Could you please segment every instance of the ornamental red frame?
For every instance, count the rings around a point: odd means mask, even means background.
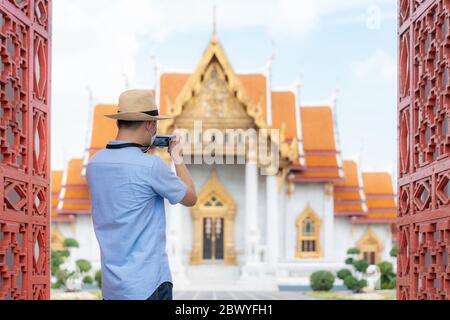
[[[449,263],[450,245],[450,75],[450,0],[398,0],[399,24],[398,38],[399,50],[398,119],[399,128],[398,133],[398,189],[399,199],[397,225],[398,245],[398,259],[397,298],[402,300],[431,299],[450,299],[450,267]]]
[[[0,173],[0,299],[50,299],[50,293],[50,165],[49,161],[50,141],[50,104],[51,0],[0,0]]]

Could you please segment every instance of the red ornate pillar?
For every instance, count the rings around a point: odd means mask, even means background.
[[[50,291],[50,250],[49,242],[50,213],[50,168],[49,164],[50,144],[50,88],[51,0],[0,0],[0,135],[0,299],[48,299]]]
[[[450,245],[450,134],[449,126],[450,122],[450,20],[450,0],[399,0],[399,88],[398,114],[399,168],[398,188],[399,200],[397,225],[398,243],[398,270],[397,293],[398,299],[450,299],[450,267],[449,263]]]

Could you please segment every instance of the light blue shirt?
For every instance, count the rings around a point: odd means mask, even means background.
[[[105,149],[98,152],[90,161],[87,167],[87,178],[89,187],[93,222],[96,236],[100,246],[102,269],[102,289],[104,300],[146,300],[163,282],[172,281],[166,250],[166,223],[164,203],[165,198],[172,204],[178,204],[184,197],[188,187],[171,171],[169,166],[157,156],[145,154],[137,147],[119,149]],[[110,141],[110,144],[117,144],[126,143],[125,141]]]

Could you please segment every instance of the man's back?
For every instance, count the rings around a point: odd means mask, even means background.
[[[87,168],[87,177],[89,186],[95,232],[100,246],[102,258],[102,291],[105,299],[147,299],[162,282],[172,281],[166,251],[164,198],[168,199],[171,204],[179,203],[186,193],[187,187],[169,168],[159,157],[146,154],[136,147],[113,150],[106,149],[97,153],[90,161]],[[111,141],[110,144],[120,144],[124,141]]]

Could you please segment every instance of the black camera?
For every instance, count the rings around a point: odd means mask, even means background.
[[[176,136],[172,135],[157,135],[155,139],[153,144],[152,144],[151,148],[168,148],[173,139],[175,139]]]

